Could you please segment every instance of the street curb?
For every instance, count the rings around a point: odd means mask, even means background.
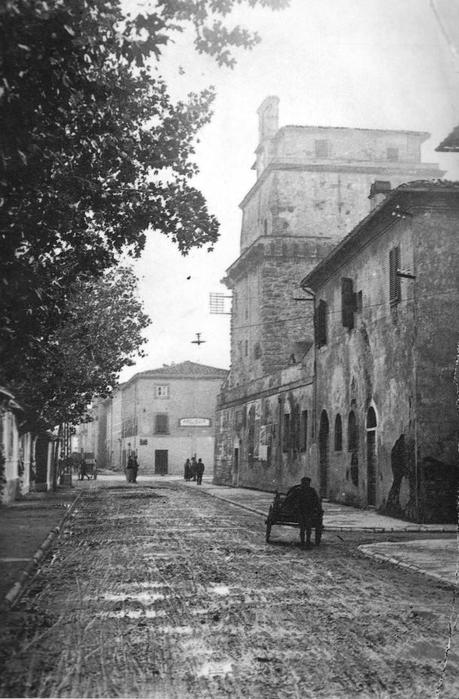
[[[444,578],[439,574],[427,571],[413,564],[410,564],[386,554],[376,553],[367,550],[367,545],[362,545],[358,547],[359,552],[367,558],[371,559],[375,559],[401,568],[407,570],[421,574],[436,581],[441,583],[449,588],[455,590],[458,586],[458,581],[454,582],[454,583]]]
[[[39,565],[49,550],[54,541],[60,533],[64,524],[73,512],[82,495],[80,491],[76,496],[61,519],[58,525],[52,529],[35,553],[30,562],[20,575],[19,579],[10,589],[3,599],[1,604],[5,604],[10,610],[20,598],[24,592],[28,584],[37,570]]]
[[[451,528],[443,527],[436,529],[428,529],[421,527],[416,527],[408,526],[404,528],[374,527],[353,527],[345,526],[339,527],[328,525],[324,525],[323,530],[330,532],[357,532],[380,533],[423,533],[427,534],[450,533],[457,533],[457,525],[451,525]],[[210,496],[264,517],[266,517],[268,513],[247,505],[235,502],[220,495],[215,494],[204,488],[200,491]]]

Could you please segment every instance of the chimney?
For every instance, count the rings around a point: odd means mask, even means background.
[[[264,99],[257,111],[259,118],[259,144],[262,144],[263,142],[272,138],[278,130],[279,126],[279,98],[276,96],[269,96]]]
[[[391,190],[391,185],[390,181],[375,180],[371,185],[369,197],[370,201],[370,210],[372,210],[381,203],[390,192]]]

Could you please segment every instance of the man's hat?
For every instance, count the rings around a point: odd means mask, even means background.
[[[303,477],[301,480],[302,483],[306,483],[306,482],[310,483],[311,482],[311,478],[309,477]]]

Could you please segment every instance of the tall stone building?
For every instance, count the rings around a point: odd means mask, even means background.
[[[368,198],[372,183],[379,180],[389,189],[409,180],[437,178],[442,174],[436,165],[421,163],[421,146],[429,134],[422,132],[377,130],[311,126],[278,126],[278,97],[267,97],[258,109],[259,139],[254,167],[257,174],[256,182],[242,201],[241,253],[239,257],[227,271],[225,281],[233,296],[231,324],[231,370],[218,404],[215,481],[271,489],[288,486],[316,460],[311,417],[313,364],[309,350],[313,342],[313,305],[304,293],[304,302],[293,300],[300,296],[299,283],[370,210]],[[287,435],[293,431],[296,447],[293,455],[287,448]],[[280,411],[285,418],[279,423]]]

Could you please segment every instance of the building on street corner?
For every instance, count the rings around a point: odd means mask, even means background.
[[[459,432],[454,377],[456,346],[459,339],[459,320],[457,310],[459,299],[459,183],[425,180],[404,184],[391,191],[381,193],[374,189],[372,199],[382,198],[371,214],[358,224],[301,282],[303,290],[313,296],[316,315],[315,333],[314,418],[318,456],[316,477],[322,496],[362,507],[375,507],[386,513],[418,521],[455,521],[459,462],[457,446]]]
[[[76,449],[81,453],[94,454],[99,468],[125,469],[129,453],[136,452],[140,465],[140,475],[165,474],[183,475],[184,461],[194,455],[200,457],[211,473],[214,456],[214,427],[217,396],[227,375],[227,370],[185,361],[136,374],[126,382],[120,385],[111,398],[99,401],[93,410],[93,422],[78,425],[76,439]]]

